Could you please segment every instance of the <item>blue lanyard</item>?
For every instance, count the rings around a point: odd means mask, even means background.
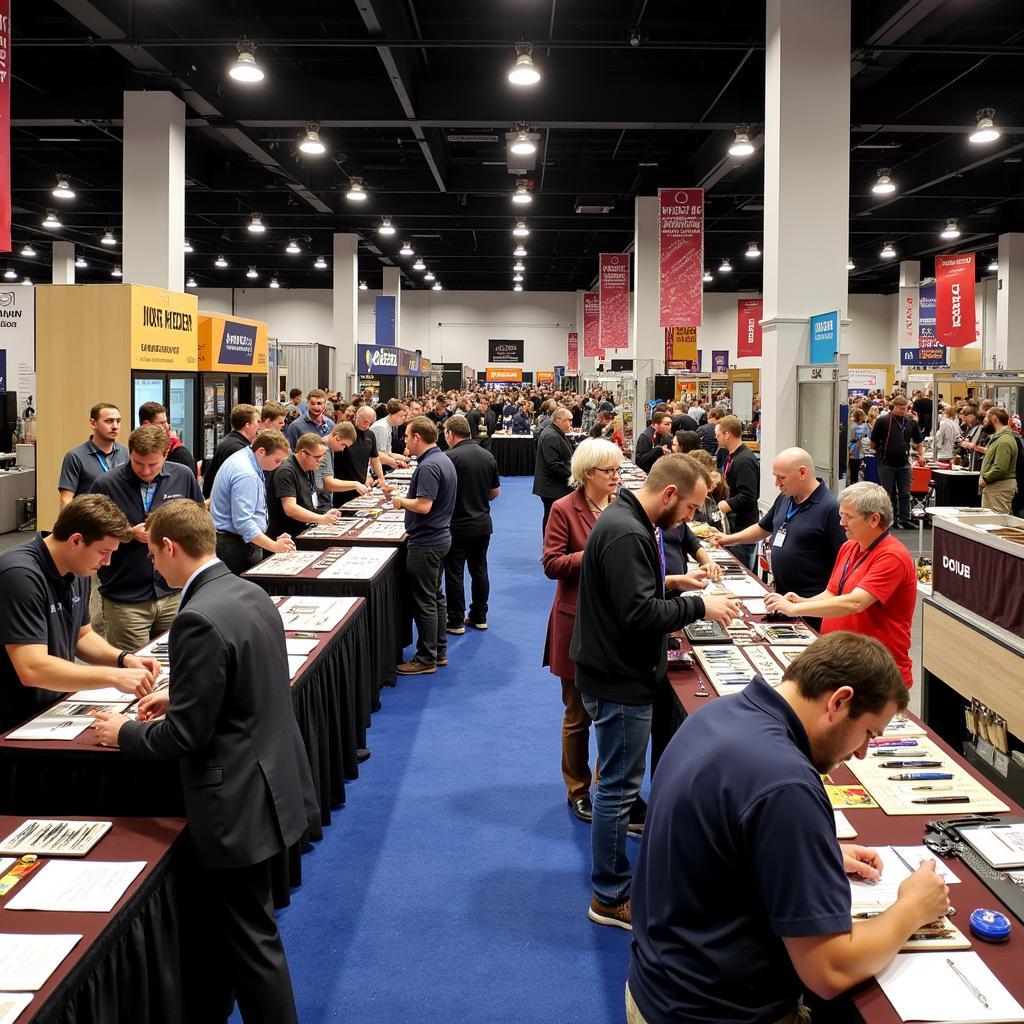
[[[108,472],[110,468],[105,454],[97,450],[96,453],[100,464],[104,472]]]
[[[148,514],[151,509],[158,486],[158,482],[154,481],[140,489],[144,511]]]
[[[805,504],[797,505],[794,504],[792,497],[789,498],[789,508],[785,517],[786,524],[796,515],[805,509],[806,505]]]
[[[312,471],[307,471],[306,473],[307,479],[311,492],[316,490],[315,481],[315,473]]]

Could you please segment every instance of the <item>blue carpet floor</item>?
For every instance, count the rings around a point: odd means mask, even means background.
[[[560,772],[561,701],[558,681],[541,667],[544,635],[554,584],[544,577],[539,563],[541,506],[528,478],[505,478],[493,509],[495,532],[490,551],[490,630],[449,637],[449,666],[430,676],[408,678],[382,693],[383,709],[374,716],[368,740],[374,752],[322,842],[303,861],[304,884],[279,919],[289,959],[301,1021],[376,1024],[618,1022],[624,1019],[623,992],[628,962],[629,934],[589,923],[589,828],[570,816]]]

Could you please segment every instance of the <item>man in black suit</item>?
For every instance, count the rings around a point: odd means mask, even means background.
[[[212,519],[202,506],[182,499],[160,507],[147,521],[149,554],[163,577],[182,590],[180,609],[169,634],[169,688],[140,703],[138,723],[119,715],[97,714],[95,728],[102,744],[119,746],[128,756],[141,759],[179,759],[189,831],[199,861],[203,903],[225,955],[214,973],[222,983],[226,1018],[233,993],[245,1024],[291,1024],[297,1017],[287,963],[272,909],[271,860],[299,840],[318,814],[308,761],[292,708],[284,631],[278,610],[261,588],[232,574],[215,556],[216,538]]]
[[[486,396],[479,396],[476,409],[469,412],[466,417],[470,427],[471,435],[483,447],[489,451],[491,447],[491,437],[497,429],[497,415],[490,409]]]
[[[644,430],[637,439],[635,447],[635,462],[638,467],[649,473],[658,457],[669,452],[672,435],[672,417],[668,412],[660,411],[653,414],[651,426]]]
[[[570,493],[572,489],[568,483],[571,471],[572,447],[565,435],[571,427],[572,417],[570,410],[559,406],[553,413],[551,422],[538,434],[534,481],[532,492],[541,498],[543,504],[542,537],[545,530],[551,506],[558,499]]]

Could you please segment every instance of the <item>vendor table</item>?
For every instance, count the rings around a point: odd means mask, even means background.
[[[939,506],[981,507],[981,496],[979,490],[980,472],[960,469],[934,469],[932,475],[935,486],[935,504]]]
[[[182,1024],[190,1018],[189,1005],[199,1005],[200,994],[182,987],[189,984],[182,963],[188,928],[183,924],[180,903],[182,880],[176,877],[182,856],[184,820],[176,818],[112,818],[113,827],[84,860],[113,861],[145,860],[146,865],[110,913],[48,912],[18,911],[0,907],[0,932],[18,934],[79,934],[83,937],[37,993],[17,1024],[82,1024],[86,1022],[137,1022],[143,1024]],[[0,816],[0,835],[8,835],[24,821],[24,816]],[[5,904],[37,875],[31,875],[4,899]]]
[[[34,499],[36,492],[36,473],[34,469],[16,468],[0,472],[0,534],[17,530],[17,503],[19,499]]]
[[[67,741],[0,740],[0,813],[59,815],[70,813],[92,815],[184,815],[184,806],[177,761],[132,760],[116,749],[101,746],[90,729]],[[372,698],[366,652],[370,649],[366,602],[359,599],[333,631],[325,632],[291,684],[293,707],[308,756],[320,810],[320,822],[282,859],[275,877],[275,903],[287,906],[289,885],[301,885],[301,852],[323,835],[322,827],[331,824],[331,811],[345,802],[345,780],[358,777],[356,750],[364,746]]]
[[[500,476],[534,476],[537,449],[536,438],[529,434],[519,435],[512,434],[506,435],[496,434],[491,437],[491,452],[497,463]]]

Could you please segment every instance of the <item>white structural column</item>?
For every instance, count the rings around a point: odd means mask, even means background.
[[[764,284],[761,459],[761,504],[770,503],[776,493],[771,468],[775,453],[797,443],[797,365],[809,361],[809,316],[838,309],[846,319],[848,282],[850,99],[850,0],[767,0],[764,174],[765,201],[763,261]]]
[[[1009,233],[1000,236],[998,242],[998,281],[996,323],[996,336],[994,352],[997,366],[1011,370],[1024,370],[1024,233]]]
[[[184,287],[185,131],[185,106],[175,95],[165,92],[132,92],[124,93],[123,164],[123,282],[148,285],[180,292]]]
[[[653,389],[653,374],[664,371],[664,331],[660,326],[659,259],[659,201],[657,196],[635,198],[635,228],[633,258],[633,269],[632,350],[639,387],[644,390],[644,377],[650,376]]]
[[[383,295],[395,297],[395,344],[399,347],[403,346],[401,330],[401,271],[399,267],[385,267],[383,269]],[[407,348],[417,348],[415,344],[409,344]]]
[[[358,337],[358,236],[354,234],[333,234],[333,337],[336,354],[336,370],[340,380],[346,380],[348,374],[360,373],[356,364]],[[351,389],[346,386],[342,391],[350,393]]]
[[[52,283],[64,285],[69,284],[75,284],[75,250],[74,243],[60,240],[52,242]]]

